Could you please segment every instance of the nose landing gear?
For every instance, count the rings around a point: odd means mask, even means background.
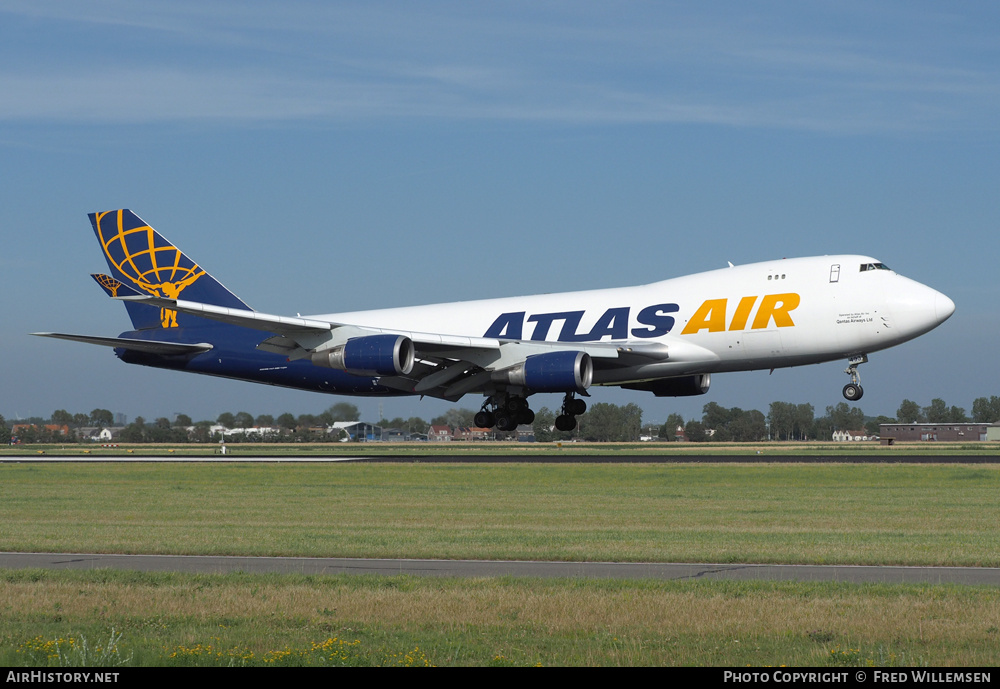
[[[860,383],[860,376],[857,369],[860,364],[866,363],[868,359],[867,355],[859,355],[849,359],[849,365],[845,372],[851,376],[851,382],[843,388],[843,397],[849,401],[856,401],[861,399],[863,395],[863,389]]]

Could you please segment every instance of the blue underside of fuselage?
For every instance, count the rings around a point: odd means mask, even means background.
[[[142,330],[122,333],[119,337],[190,344],[209,343],[214,349],[197,355],[170,356],[145,353],[119,348],[115,349],[116,355],[127,363],[229,378],[311,391],[344,395],[389,396],[403,396],[412,394],[379,385],[377,377],[353,375],[343,371],[314,366],[308,358],[289,362],[284,356],[257,350],[256,346],[273,334],[226,324]]]

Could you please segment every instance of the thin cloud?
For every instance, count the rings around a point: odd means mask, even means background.
[[[97,4],[8,2],[1,11],[19,25],[8,31],[7,53],[20,55],[0,67],[0,121],[79,123],[220,122],[366,122],[385,119],[482,120],[577,124],[682,123],[808,130],[834,133],[995,131],[1000,111],[1000,73],[973,20],[908,10],[903,28],[889,34],[828,28],[816,13],[740,10],[717,12],[653,5],[608,9],[604,4],[475,6],[447,3],[413,6],[242,3],[227,9],[201,3],[126,3],[110,0]],[[828,14],[892,27],[897,16],[858,7]],[[60,39],[53,45],[39,45],[31,36],[47,34],[49,24],[58,27]],[[934,22],[960,27],[951,39],[931,32]]]
[[[800,129],[844,133],[883,131],[931,131],[942,128],[988,126],[972,117],[962,105],[937,101],[873,99],[864,94],[875,86],[830,87],[826,93],[808,90],[796,95],[766,94],[751,99],[714,93],[629,90],[602,83],[572,83],[507,77],[502,85],[486,84],[470,76],[471,70],[424,69],[421,77],[350,80],[333,77],[299,78],[241,70],[196,73],[167,69],[138,69],[52,75],[0,75],[0,86],[6,97],[0,104],[0,120],[90,123],[142,123],[176,121],[268,122],[273,121],[369,121],[373,119],[508,120],[526,122],[581,124],[680,123]]]

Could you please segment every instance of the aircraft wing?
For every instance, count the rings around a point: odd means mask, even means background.
[[[413,368],[395,375],[380,375],[379,384],[403,391],[454,400],[466,394],[483,389],[497,381],[496,373],[523,364],[529,357],[556,352],[583,352],[589,356],[596,371],[664,362],[677,356],[714,359],[714,355],[706,350],[691,352],[690,344],[673,348],[665,344],[648,342],[630,343],[587,342],[577,343],[513,340],[403,331],[330,322],[311,318],[281,316],[246,310],[153,296],[139,295],[116,297],[121,300],[148,304],[273,334],[256,346],[260,350],[282,355],[291,360],[308,358],[344,345],[351,339],[380,335],[392,335],[406,337],[414,344]]]

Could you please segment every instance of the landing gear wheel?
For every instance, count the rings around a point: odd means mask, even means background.
[[[587,406],[586,402],[582,399],[574,398],[567,403],[567,413],[576,416],[582,415],[586,412]]]
[[[507,432],[515,430],[519,424],[532,424],[536,415],[529,407],[529,403],[525,396],[508,394],[504,390],[490,396],[484,403],[481,409],[474,417],[474,424],[485,429],[494,427],[499,431]]]
[[[497,430],[506,432],[515,430],[517,427],[517,422],[516,417],[511,416],[507,411],[499,411],[496,415],[496,426]]]
[[[848,368],[844,371],[851,376],[851,383],[847,385],[843,388],[843,397],[849,401],[858,401],[863,395],[863,390],[860,384],[860,376],[857,367],[869,360],[866,354],[859,354],[851,357],[848,362]]]
[[[574,416],[566,414],[556,417],[555,424],[557,430],[564,432],[571,431],[575,429],[577,425],[577,422]]]

